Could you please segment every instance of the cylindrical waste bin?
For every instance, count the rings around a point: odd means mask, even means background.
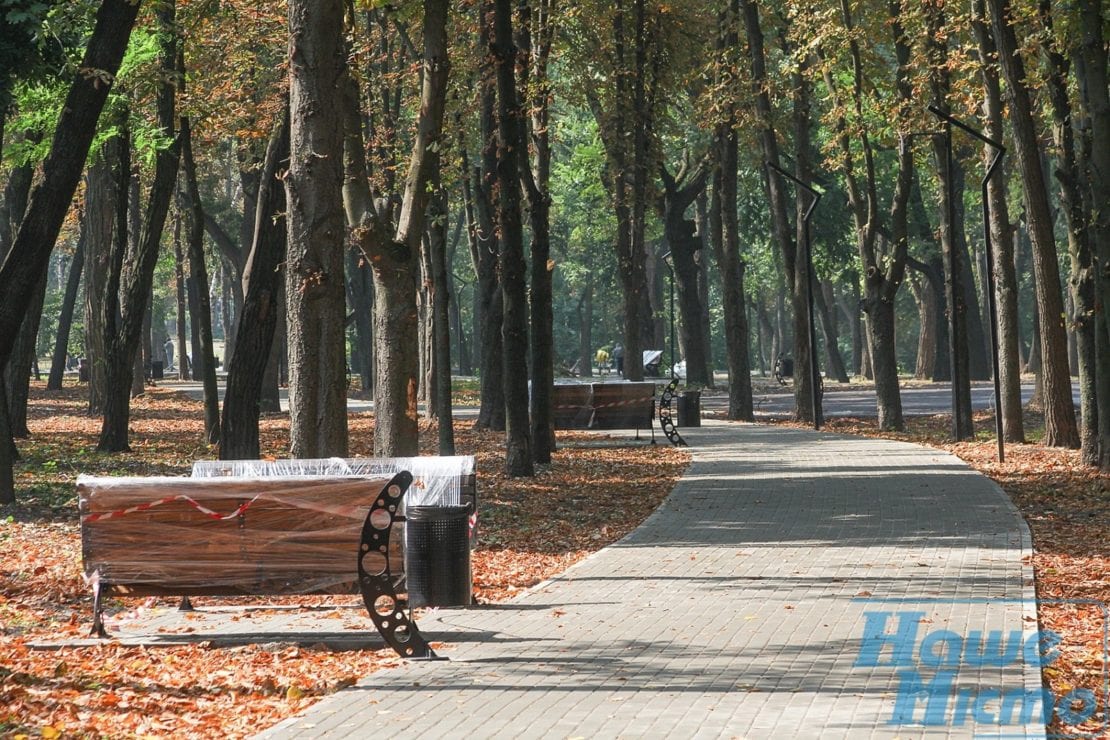
[[[164,379],[164,365],[162,361],[151,361],[150,366],[150,376],[152,380],[160,380]]]
[[[410,607],[437,606],[466,606],[471,603],[472,587],[469,535],[469,506],[409,506],[406,512],[405,568],[409,603]]]
[[[696,390],[688,390],[677,395],[677,426],[682,427],[700,427],[700,391]]]

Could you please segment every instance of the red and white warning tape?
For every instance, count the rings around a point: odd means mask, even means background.
[[[181,500],[185,502],[203,514],[215,520],[230,520],[242,515],[261,494],[242,504],[229,514],[225,515],[208,508],[186,495],[180,494],[114,511],[87,515],[84,521],[90,523],[120,517],[130,514],[149,510],[159,506]]]
[[[562,410],[581,409],[585,410],[644,404],[653,400],[652,395],[640,398],[630,399],[601,404],[585,404],[563,405],[554,406],[553,410]]]

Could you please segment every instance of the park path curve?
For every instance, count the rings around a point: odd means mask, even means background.
[[[965,639],[974,633],[1019,630],[1026,639],[1036,631],[1028,528],[997,485],[946,453],[903,443],[809,432],[796,429],[708,421],[702,428],[684,429],[694,461],[664,504],[635,532],[509,603],[463,610],[439,610],[419,620],[422,632],[452,645],[441,651],[450,661],[409,663],[376,673],[264,733],[267,738],[333,737],[670,738],[1045,737],[1037,717],[1023,724],[1016,710],[1009,724],[976,723],[975,707],[999,715],[996,696],[1026,697],[1041,691],[1037,657],[1000,666],[975,666],[966,657],[951,664],[951,690],[971,699],[962,703],[936,688],[940,670],[923,664],[920,642],[940,629]],[[894,636],[900,629],[912,656],[895,667]],[[909,702],[910,716],[894,723],[898,699]],[[930,685],[936,701],[931,719],[926,717]],[[917,678],[925,693],[901,692]],[[864,641],[865,628],[889,636]],[[936,654],[954,656],[943,638]]]

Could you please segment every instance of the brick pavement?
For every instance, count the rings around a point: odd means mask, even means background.
[[[1023,724],[1017,710],[1006,724],[999,697],[1040,691],[1037,658],[978,668],[955,644],[980,632],[1019,630],[1026,639],[1036,630],[1028,529],[1000,489],[950,455],[902,443],[827,435],[794,429],[708,422],[701,429],[684,429],[695,460],[666,502],[636,532],[509,603],[464,610],[438,610],[418,621],[423,632],[449,643],[442,662],[414,662],[379,672],[273,728],[264,737],[414,737],[637,738],[690,737],[782,738],[1044,737],[1038,717]],[[901,629],[911,654],[897,667],[893,637],[864,642],[865,629],[891,636]],[[953,660],[939,669],[930,665],[920,642],[936,630],[933,654]],[[898,693],[916,678],[933,689],[933,706],[924,694]],[[909,716],[894,722],[900,694]],[[882,648],[871,660],[867,645]]]

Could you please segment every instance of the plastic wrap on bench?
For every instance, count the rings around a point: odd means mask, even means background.
[[[227,477],[349,477],[379,476],[387,478],[401,471],[411,472],[414,479],[412,488],[406,495],[406,506],[456,506],[477,503],[466,501],[463,481],[475,473],[475,461],[473,456],[423,456],[403,458],[344,458],[214,461],[199,461],[194,463],[191,475],[196,478]]]
[[[363,525],[357,567],[361,595],[372,620],[387,644],[403,657],[433,659],[438,657],[404,611],[393,586],[389,540],[393,526],[398,520],[403,497],[413,479],[411,474],[401,471],[382,489],[367,516]]]
[[[232,476],[289,478],[331,476],[337,477],[377,475],[388,477],[403,470],[413,473],[413,483],[402,505],[402,513],[407,506],[470,506],[469,526],[470,548],[475,549],[478,541],[478,501],[475,470],[475,458],[471,456],[426,456],[405,458],[343,458],[217,461],[199,461],[194,463],[192,473],[193,478],[208,478]],[[397,569],[395,576],[403,579],[403,569]]]

